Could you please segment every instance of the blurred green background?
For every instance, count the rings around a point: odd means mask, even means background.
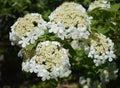
[[[38,79],[35,74],[32,74],[26,73],[21,70],[21,66],[22,60],[21,58],[18,58],[17,54],[19,50],[19,47],[15,46],[11,46],[9,39],[10,26],[14,24],[18,17],[22,17],[23,16],[27,13],[38,13],[42,14],[44,19],[47,20],[48,20],[48,16],[51,12],[52,11],[61,4],[66,1],[73,1],[79,3],[80,3],[86,8],[88,8],[89,4],[95,0],[0,0],[0,88],[56,88],[56,85],[58,88],[76,88],[76,85],[78,85],[79,75],[81,74],[77,74],[79,70],[75,70],[72,72],[72,76],[66,79],[60,79],[63,84],[68,84],[66,87],[63,87],[58,86],[58,85],[60,82],[58,83],[57,81],[53,80],[42,82],[39,77]],[[109,34],[105,32],[104,34],[106,34],[116,41],[117,46],[119,50],[118,53],[120,53],[120,40],[117,39],[120,39],[120,29],[113,33],[113,35],[109,35]],[[120,88],[120,74],[118,78],[118,79],[112,81],[108,84],[108,88]],[[110,0],[113,4],[118,3],[120,3],[120,0]],[[118,12],[116,17],[120,17],[118,13],[120,13],[120,7],[117,12]],[[120,18],[116,18],[120,24]],[[70,84],[74,84],[71,87],[68,85]],[[117,60],[117,63],[120,63],[120,60]],[[118,55],[118,58],[120,58],[120,55]],[[92,25],[97,25],[97,23]],[[120,25],[118,27],[120,28]],[[96,14],[99,15],[101,14]],[[118,66],[119,67],[120,69],[120,66]],[[113,36],[114,35],[116,36]]]

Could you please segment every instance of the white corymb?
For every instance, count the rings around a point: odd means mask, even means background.
[[[15,44],[20,45],[23,47],[26,47],[24,46],[31,44],[29,43],[34,43],[37,38],[42,36],[44,33],[44,29],[46,29],[46,23],[42,18],[40,14],[36,13],[31,13],[24,16],[25,17],[18,18],[18,19],[13,25],[12,27],[11,25],[10,40],[13,45]]]
[[[117,57],[116,56],[114,53],[114,44],[111,39],[107,38],[105,35],[96,33],[90,38],[90,45],[88,55],[88,57],[93,58],[95,59],[93,60],[96,66],[100,66],[98,65],[105,63],[107,59],[109,62],[113,61],[113,58]]]
[[[61,78],[69,76],[70,72],[71,73],[70,69],[70,65],[68,55],[68,51],[66,49],[62,48],[60,44],[58,43],[60,42],[52,41],[53,42],[49,41],[44,41],[46,42],[41,42],[37,45],[36,49],[35,54],[31,59],[26,61],[27,62],[23,62],[22,66],[22,70],[29,72],[33,73],[31,72],[37,73],[37,76],[42,78],[43,81],[48,80],[52,78],[52,79],[56,79],[56,81],[59,76]]]
[[[111,80],[113,80],[117,78],[118,77],[117,72],[118,74],[118,69],[116,65],[116,63],[112,62],[114,63],[109,63],[108,66],[101,70],[100,75],[100,79],[102,83],[107,83]]]
[[[82,5],[71,2],[68,2],[64,3],[53,11],[50,15],[49,17],[50,21],[48,23],[49,32],[52,32],[56,34],[57,36],[58,37],[62,39],[63,41],[64,39],[65,38],[79,39],[83,38],[87,39],[90,34],[89,32],[90,32],[91,17],[88,16],[86,11],[84,7]]]
[[[88,10],[89,11],[91,11],[97,8],[106,9],[110,8],[110,2],[109,2],[106,0],[96,0],[90,4]]]
[[[77,3],[71,2],[66,2],[64,3],[58,7],[51,13],[49,17],[51,21],[52,19],[53,21],[55,14],[56,16],[56,13],[64,11],[67,11],[70,10],[68,11],[72,10],[76,10],[81,12],[84,13],[86,12],[86,9],[81,5]]]

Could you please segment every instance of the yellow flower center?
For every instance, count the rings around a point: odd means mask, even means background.
[[[107,39],[102,35],[96,34],[95,35],[91,40],[91,45],[96,49],[99,54],[105,53],[105,52],[109,50],[109,47]]]
[[[64,10],[65,11],[72,10],[76,10],[76,7],[80,6],[80,4],[72,2],[66,2],[64,3],[57,8],[58,9]]]
[[[39,64],[44,64],[46,69],[50,70],[51,71],[52,71],[54,66],[60,66],[62,62],[61,58],[62,58],[64,52],[63,51],[60,47],[61,46],[58,46],[54,44],[50,43],[49,45],[42,45],[40,44],[36,47],[40,49],[37,51],[36,52],[36,57],[37,55],[36,60],[36,62]]]
[[[72,26],[77,27],[84,27],[88,24],[87,19],[87,15],[84,13],[80,13],[82,12],[75,10],[76,11],[71,10],[73,11],[67,10],[69,11],[65,11],[57,12],[54,17],[53,21],[57,23],[59,22],[64,24],[66,28],[68,28]]]
[[[20,38],[26,36],[27,31],[28,32],[30,32],[34,31],[35,26],[37,26],[38,22],[39,24],[40,19],[39,15],[34,15],[29,14],[25,15],[23,18],[19,18],[17,21],[17,25],[15,25],[14,31],[17,33]]]

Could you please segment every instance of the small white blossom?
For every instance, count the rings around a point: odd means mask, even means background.
[[[91,79],[90,78],[86,78],[83,76],[82,76],[79,78],[79,82],[82,87],[83,88],[89,88],[90,87]]]
[[[26,70],[24,71],[29,72],[30,67],[29,66],[29,62],[27,60],[26,62],[22,62],[22,70]]]
[[[23,39],[19,41],[18,44],[22,46],[22,47],[26,47],[26,45],[29,45],[29,40],[31,39],[23,37],[20,39]]]
[[[9,33],[9,38],[11,42],[11,45],[16,45],[14,44],[18,43],[19,39],[20,40],[19,38],[13,29],[10,30],[13,31]]]

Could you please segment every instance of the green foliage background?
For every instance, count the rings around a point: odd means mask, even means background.
[[[14,24],[18,17],[22,17],[23,16],[27,13],[34,13],[36,12],[42,14],[44,19],[47,20],[48,20],[48,16],[53,10],[64,2],[67,1],[73,1],[81,4],[86,8],[88,8],[89,4],[95,0],[0,0],[0,88],[2,88],[6,86],[10,86],[7,88],[56,88],[57,84],[60,83],[76,83],[78,84],[80,73],[83,73],[79,69],[81,63],[75,63],[79,61],[80,60],[74,60],[72,69],[73,70],[72,75],[68,78],[64,79],[60,79],[60,81],[58,82],[54,80],[46,81],[44,82],[40,81],[40,78],[37,78],[35,74],[30,74],[22,72],[21,67],[21,65],[22,59],[17,57],[17,52],[18,54],[19,48],[16,46],[12,47],[9,40],[9,36],[10,26]],[[111,9],[107,11],[105,10],[95,10],[89,13],[90,16],[91,14],[94,18],[92,25],[92,31],[95,32],[100,32],[110,37],[113,41],[115,43],[116,51],[117,56],[118,56],[116,61],[118,65],[118,68],[120,68],[120,64],[119,66],[120,60],[120,0],[109,0],[111,3]],[[114,80],[113,80],[108,84],[108,88],[119,88],[120,78],[120,73],[117,75],[119,75],[118,79]],[[115,25],[111,22],[116,22],[116,25]],[[81,54],[79,57],[83,57]],[[78,51],[78,53],[80,52],[82,51]],[[84,67],[83,70],[84,72]]]

